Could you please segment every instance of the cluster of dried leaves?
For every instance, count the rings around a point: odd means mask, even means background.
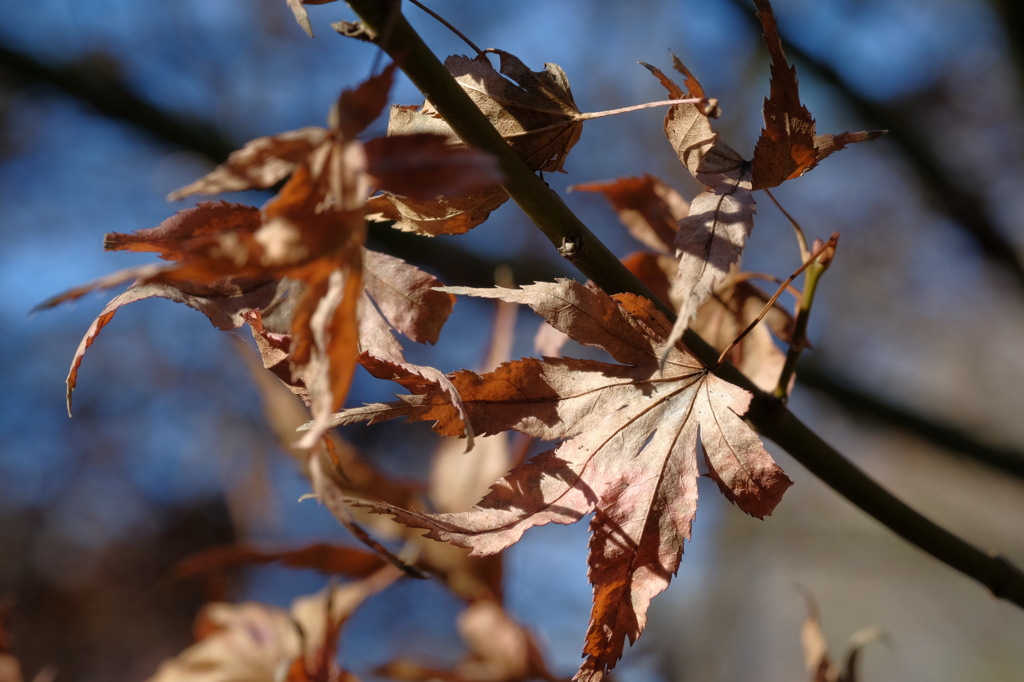
[[[350,680],[335,659],[338,632],[355,606],[403,574],[436,574],[468,602],[460,626],[470,652],[464,667],[442,672],[399,660],[382,672],[398,679],[509,680],[551,678],[530,634],[502,609],[500,578],[487,560],[518,541],[528,528],[554,522],[568,525],[590,515],[589,574],[595,597],[578,680],[601,680],[644,629],[650,600],[666,588],[677,569],[696,511],[699,458],[726,498],[757,519],[771,513],[791,483],[742,419],[751,395],[715,376],[679,341],[688,325],[723,349],[759,314],[768,297],[735,267],[754,223],[754,192],[800,176],[832,152],[877,134],[815,135],[815,123],[799,99],[795,72],[786,62],[768,0],[755,0],[771,56],[771,88],[764,107],[765,125],[750,162],[730,148],[713,132],[708,103],[675,104],[665,117],[665,133],[680,161],[706,189],[690,202],[651,176],[576,186],[605,195],[635,238],[651,249],[625,258],[628,268],[679,312],[674,324],[649,300],[564,280],[514,289],[447,287],[408,262],[363,248],[367,220],[392,220],[394,228],[429,235],[465,233],[508,198],[492,158],[467,148],[431,105],[391,107],[388,136],[363,142],[358,137],[386,106],[395,65],[341,95],[325,128],[308,128],[252,141],[207,176],[172,194],[170,198],[285,185],[263,208],[209,201],[180,212],[156,228],[106,236],[106,249],[156,253],[168,263],[133,267],[56,297],[47,306],[133,280],[95,319],[74,357],[68,380],[68,407],[83,354],[122,305],[151,297],[168,298],[196,308],[223,330],[249,325],[266,367],[310,407],[312,418],[296,446],[317,498],[376,551],[316,547],[271,556],[247,549],[203,559],[213,566],[242,561],[278,560],[350,576],[354,581],[296,602],[290,612],[255,604],[211,605],[199,618],[200,642],[157,672],[156,681],[197,680],[213,668],[233,671],[216,679]],[[507,51],[491,50],[472,58],[450,56],[447,69],[525,162],[535,171],[560,171],[588,116],[579,112],[560,67],[533,72]],[[396,332],[415,342],[435,343],[458,294],[529,306],[564,338],[604,350],[614,362],[557,357],[558,343],[546,345],[548,356],[505,362],[482,373],[464,370],[451,374],[407,362]],[[332,426],[397,418],[433,422],[435,432],[467,440],[480,464],[467,490],[491,489],[476,504],[436,483],[427,499],[373,472],[326,432]],[[770,307],[766,323],[732,349],[730,359],[767,390],[778,380],[783,357],[771,336],[790,341],[793,320],[779,307]],[[355,525],[353,506],[391,515],[406,528],[426,529],[428,541],[409,529],[397,534],[418,547],[416,560],[398,559]],[[357,365],[407,391],[397,401],[340,410]],[[508,454],[487,455],[510,430],[558,445],[514,466]],[[706,97],[696,78],[673,56],[686,88],[648,65],[673,100]],[[330,0],[287,0],[308,32],[304,6]],[[378,516],[373,529],[395,537],[395,525]]]

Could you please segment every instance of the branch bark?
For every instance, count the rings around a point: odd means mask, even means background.
[[[558,249],[566,239],[578,240],[573,265],[609,293],[630,292],[650,298],[674,318],[674,313],[647,290],[562,202],[514,153],[402,15],[396,3],[382,3],[377,0],[347,0],[383,50],[391,56],[466,144],[496,155],[507,179],[502,186]],[[760,434],[774,441],[822,481],[901,537],[953,568],[985,585],[996,596],[1024,608],[1024,573],[1002,556],[988,554],[916,512],[867,476],[803,424],[783,404],[757,388],[733,366],[725,364],[715,371],[719,376],[752,392],[754,396],[747,419]],[[696,334],[689,330],[683,340],[706,365],[713,366],[718,354]]]

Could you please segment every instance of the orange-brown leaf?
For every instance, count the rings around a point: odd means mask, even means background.
[[[702,444],[709,469],[729,499],[750,515],[761,517],[771,512],[790,483],[740,417],[749,406],[749,394],[717,378],[681,347],[672,348],[661,367],[660,352],[672,325],[648,300],[627,294],[611,297],[570,280],[517,289],[446,289],[451,292],[525,303],[574,340],[606,349],[622,365],[570,358],[509,362],[488,374],[460,371],[451,378],[479,434],[514,429],[545,440],[562,440],[560,445],[519,466],[497,482],[475,509],[460,513],[423,514],[369,501],[353,502],[393,516],[407,525],[427,529],[427,536],[472,549],[474,554],[492,554],[518,541],[528,528],[549,523],[569,524],[594,513],[589,564],[595,599],[580,678],[597,679],[614,665],[622,653],[625,637],[634,642],[644,628],[649,600],[665,589],[678,567],[684,540],[688,538],[696,507],[697,443]],[[430,388],[392,403],[345,410],[333,422],[377,421],[402,416],[410,420],[434,420],[437,432],[457,436],[463,420],[439,389]]]
[[[719,351],[724,350],[763,310],[769,296],[748,281],[738,279],[733,274],[702,304],[691,326],[694,330]],[[772,339],[773,333],[776,338],[788,343],[791,339],[794,321],[791,315],[776,303],[757,326],[729,353],[728,359],[756,385],[763,390],[770,391],[775,387],[784,364],[785,356]]]
[[[104,236],[104,249],[110,251],[154,252],[165,260],[177,261],[183,259],[190,250],[190,241],[197,237],[226,233],[251,233],[257,230],[261,223],[259,210],[252,206],[222,202],[201,202],[194,207],[180,211],[157,227],[138,230],[131,234],[109,233]]]
[[[689,203],[675,190],[654,176],[647,174],[640,178],[628,177],[606,182],[595,182],[576,185],[570,188],[575,191],[599,192],[604,195],[632,236],[649,248],[665,253],[673,253],[678,221],[686,217],[689,212]]]
[[[322,543],[315,543],[302,548],[286,550],[265,550],[247,545],[231,545],[210,549],[192,556],[178,563],[174,569],[175,577],[184,578],[212,571],[228,569],[255,564],[279,563],[290,568],[309,569],[332,575],[342,575],[359,578],[367,576],[384,566],[384,562],[377,554],[356,548]]]
[[[502,177],[495,157],[486,153],[450,144],[448,136],[431,133],[413,133],[375,138],[364,144],[368,160],[367,172],[372,176],[379,190],[402,197],[428,201],[435,200],[438,195],[455,196],[498,189]]]
[[[775,16],[768,0],[754,0],[758,17],[763,27],[765,40],[771,59],[771,75],[769,96],[765,98],[763,112],[765,124],[755,148],[753,161],[752,186],[754,190],[775,187],[787,180],[801,176],[830,154],[851,143],[875,139],[885,131],[859,132],[816,136],[814,119],[807,108],[800,102],[796,71],[786,60]]]
[[[242,149],[232,153],[227,161],[202,178],[170,194],[167,199],[174,201],[195,194],[214,194],[252,189],[262,189],[272,186],[286,177],[328,138],[329,131],[318,127],[308,127],[280,134],[258,138],[247,143]]]
[[[558,65],[547,64],[544,72],[532,72],[514,54],[492,49],[475,57],[451,56],[445,61],[445,66],[507,142],[532,170],[549,172],[561,171],[568,153],[578,140],[582,129],[582,118],[574,102],[565,73]],[[509,198],[500,186],[489,189],[464,190],[423,198],[397,196],[401,192],[387,193],[373,199],[367,209],[370,219],[395,221],[395,228],[427,235],[461,234],[484,222],[491,213]],[[452,147],[463,144],[428,101],[420,108],[401,106],[392,106],[387,133],[392,136],[431,133],[446,137]],[[500,61],[499,70],[494,70],[487,53],[498,54]]]

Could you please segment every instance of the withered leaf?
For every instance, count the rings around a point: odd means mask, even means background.
[[[581,134],[583,117],[574,102],[564,70],[553,64],[546,64],[543,72],[533,72],[515,56],[502,50],[490,49],[474,58],[457,55],[448,57],[444,65],[508,143],[532,170],[548,172],[562,171],[566,156]],[[400,196],[401,192],[387,192],[371,201],[368,212],[374,220],[393,220],[397,229],[429,235],[461,234],[484,222],[491,213],[509,198],[500,186],[489,189],[438,192],[441,196],[422,198]],[[447,136],[451,145],[462,145],[460,141],[427,100],[421,109],[407,106],[392,107],[388,130],[389,135],[432,133]],[[488,57],[488,52],[499,55],[499,69],[495,70]]]
[[[597,680],[621,658],[625,637],[634,642],[644,628],[650,599],[665,589],[678,566],[696,509],[697,443],[701,442],[710,474],[724,494],[744,511],[760,518],[772,512],[790,482],[740,417],[749,406],[749,394],[717,378],[683,348],[672,347],[661,370],[660,353],[672,325],[648,300],[627,293],[613,297],[568,280],[516,289],[447,288],[450,292],[524,303],[574,340],[607,350],[620,364],[567,358],[510,362],[487,374],[460,371],[451,378],[478,433],[487,434],[513,429],[546,440],[562,440],[561,444],[510,471],[472,511],[457,513],[424,514],[381,503],[352,501],[428,531],[427,536],[472,549],[474,554],[491,554],[516,543],[528,528],[549,523],[571,524],[591,513],[590,578],[594,588],[594,604],[584,652],[587,657],[576,679]],[[331,423],[373,422],[397,417],[435,421],[434,430],[446,435],[459,435],[464,425],[442,390],[429,388],[394,402],[344,410]]]
[[[319,127],[309,127],[256,139],[246,144],[242,149],[232,153],[226,162],[218,166],[215,170],[196,181],[168,195],[168,200],[175,201],[196,194],[214,194],[252,189],[264,189],[272,186],[287,177],[316,149],[328,138],[329,131]]]
[[[277,280],[267,279],[261,282],[257,280],[240,281],[224,280],[212,283],[204,289],[193,289],[193,293],[186,293],[182,287],[161,282],[134,285],[108,303],[92,323],[75,351],[66,381],[67,387],[66,401],[69,414],[72,408],[72,396],[77,383],[78,372],[86,352],[92,345],[104,327],[111,322],[118,309],[130,303],[156,297],[163,298],[182,303],[206,315],[214,325],[223,330],[233,329],[244,323],[244,314],[254,308],[269,308],[287,294],[287,284]],[[252,286],[248,290],[242,286]]]
[[[302,548],[285,550],[267,550],[241,544],[213,548],[194,555],[178,563],[173,570],[176,578],[184,578],[216,570],[221,570],[256,564],[280,563],[291,568],[315,570],[324,573],[360,578],[368,576],[384,566],[384,562],[377,554],[356,548],[324,543],[315,543]]]
[[[675,239],[676,253],[679,259],[678,275],[673,284],[673,295],[679,301],[678,318],[667,341],[670,346],[679,340],[699,306],[728,274],[730,266],[737,261],[753,226],[755,204],[752,193],[750,164],[720,140],[713,130],[706,112],[698,104],[673,105],[665,117],[665,133],[682,164],[708,189],[691,202],[688,216],[680,221]],[[685,77],[690,96],[703,97],[703,89],[689,70],[673,54],[673,64]],[[645,64],[674,97],[678,97],[681,89],[658,69]]]
[[[498,184],[502,178],[496,158],[486,153],[449,143],[450,137],[431,133],[412,133],[374,138],[363,145],[367,155],[367,172],[375,181],[378,189],[408,199],[435,200],[438,195],[454,196],[499,190]]]
[[[725,144],[713,130],[706,108],[697,104],[679,104],[671,107],[665,116],[664,129],[666,136],[681,162],[701,184],[714,189],[725,178],[737,180],[747,162],[740,155]],[[655,75],[666,89],[672,99],[706,96],[698,81],[676,56],[672,55],[673,65],[685,78],[687,90],[683,90],[657,68],[647,64],[642,64]]]
[[[91,327],[74,358],[69,380],[69,396],[83,353],[120,305],[146,296],[163,295],[174,300],[234,296],[236,300],[211,304],[203,299],[189,303],[209,314],[220,327],[226,315],[236,327],[244,321],[257,322],[253,329],[258,341],[269,341],[268,333],[288,335],[287,357],[267,364],[308,400],[317,424],[299,444],[311,448],[323,434],[327,417],[341,406],[351,381],[359,351],[358,308],[364,299],[362,245],[365,239],[365,205],[371,183],[367,152],[355,136],[379,114],[386,104],[395,69],[394,63],[352,90],[343,91],[332,111],[329,129],[309,128],[252,142],[205,177],[174,195],[268,186],[292,174],[277,196],[261,210],[235,204],[205,202],[172,218],[160,226],[131,235],[108,234],[107,249],[153,251],[172,263],[127,269],[52,298],[40,307],[46,307],[134,279],[135,287],[158,284],[162,289],[130,293],[112,302]],[[265,330],[251,314],[255,301],[239,301],[239,295],[264,285],[272,292],[286,289],[292,293],[287,304],[287,324]],[[403,165],[395,160],[409,150],[406,144],[383,145],[374,154],[374,163],[396,177],[404,177]],[[258,303],[266,306],[274,301],[263,296]],[[267,346],[276,356],[283,348]],[[474,174],[463,166],[463,175]]]
[[[686,217],[689,212],[689,203],[675,190],[653,175],[646,174],[640,178],[628,177],[606,182],[594,182],[575,185],[570,190],[602,193],[617,213],[620,220],[635,239],[654,250],[669,253],[673,253],[678,221]]]
[[[532,170],[547,172],[561,171],[568,153],[578,140],[582,131],[581,113],[574,102],[565,72],[558,65],[547,63],[543,72],[533,72],[517,57],[503,50],[490,49],[473,59],[463,56],[450,56],[445,63],[446,67],[510,145]],[[500,63],[498,71],[494,70],[486,53],[498,54]]]
[[[453,295],[436,289],[442,283],[431,275],[396,257],[364,249],[365,285],[367,294],[390,326],[415,342],[434,344],[437,340],[441,330],[453,308],[455,300]]]
[[[815,135],[815,122],[809,111],[799,100],[798,81],[795,68],[789,65],[784,54],[775,16],[768,0],[754,0],[758,17],[764,30],[764,38],[771,57],[771,76],[769,96],[765,98],[763,111],[765,124],[754,151],[752,178],[752,189],[763,189],[777,186],[787,180],[801,176],[830,154],[852,143],[874,139],[886,131],[848,132],[837,135]]]
[[[558,679],[548,669],[535,638],[529,630],[514,620],[502,606],[490,600],[478,600],[471,602],[458,616],[458,630],[468,649],[466,657],[450,670],[437,669],[403,658],[392,661],[376,671],[390,679],[406,681],[483,682],[525,682],[539,679],[554,682]]]
[[[384,194],[373,197],[367,202],[367,218],[376,221],[394,221],[394,227],[400,230],[429,236],[462,234],[483,223],[491,213],[507,201],[509,197],[502,188],[498,188],[490,191],[473,193],[466,196],[436,198],[432,200],[419,200]]]
[[[829,654],[827,641],[821,627],[821,621],[816,600],[807,592],[806,597],[808,613],[801,631],[801,640],[804,651],[805,664],[809,682],[858,682],[858,661],[861,650],[871,642],[885,639],[884,632],[874,627],[861,628],[850,638],[842,666],[832,661]]]
[[[691,327],[718,351],[724,350],[763,310],[770,297],[750,282],[741,278],[742,273],[732,273],[700,307]],[[794,321],[791,315],[776,303],[768,311],[762,321],[732,349],[726,358],[763,391],[775,389],[785,361],[785,355],[772,339],[772,335],[787,343],[791,342]]]
[[[680,301],[676,326],[680,335],[700,305],[727,276],[732,265],[738,261],[753,226],[755,204],[751,192],[750,169],[745,166],[733,177],[723,176],[717,185],[700,194],[691,202],[689,215],[680,221],[675,243],[679,266],[678,273],[673,283],[674,294]],[[673,342],[679,338],[675,330],[670,340]]]
[[[364,579],[324,590],[317,594],[299,598],[293,601],[290,611],[254,602],[237,604],[215,603],[206,606],[197,616],[196,629],[199,641],[177,656],[164,662],[148,682],[198,682],[202,681],[235,682],[311,682],[315,680],[338,679],[343,673],[336,661],[337,640],[342,625],[364,600],[391,584],[400,573],[391,567],[385,567]]]

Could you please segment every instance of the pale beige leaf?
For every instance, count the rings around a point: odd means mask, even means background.
[[[276,135],[258,138],[247,143],[242,149],[232,153],[227,161],[202,178],[170,194],[168,200],[178,200],[194,194],[214,194],[252,189],[262,189],[272,186],[289,175],[318,147],[328,139],[329,131],[318,127],[309,127]]]
[[[489,373],[458,372],[450,378],[479,434],[489,434],[513,429],[541,439],[562,441],[558,446],[517,467],[500,479],[474,509],[464,512],[427,514],[369,501],[349,501],[391,515],[404,524],[428,530],[426,536],[472,549],[474,554],[493,554],[515,543],[531,527],[551,523],[570,524],[592,513],[589,568],[596,596],[579,679],[599,679],[621,656],[625,638],[634,641],[643,630],[650,599],[665,589],[676,569],[696,511],[697,445],[702,444],[711,474],[729,499],[757,518],[771,512],[790,483],[742,419],[751,398],[747,393],[717,378],[681,347],[672,347],[662,365],[659,353],[672,325],[649,301],[626,293],[612,297],[570,280],[526,286],[522,290],[450,288],[446,291],[527,304],[574,340],[604,348],[623,365],[571,359],[525,360],[506,363]],[[399,402],[343,411],[336,419],[340,423],[401,417],[434,422],[436,432],[457,436],[463,420],[439,387],[419,387],[415,395],[400,396]]]
[[[280,682],[292,664],[302,653],[302,640],[293,620],[285,610],[253,602],[239,604],[216,603],[206,606],[198,618],[211,633],[178,656],[163,663],[149,682]]]
[[[743,172],[734,179],[724,176],[719,184],[697,196],[690,205],[690,216],[680,222],[675,244],[680,267],[672,286],[673,295],[679,302],[678,317],[668,341],[669,346],[678,341],[698,308],[727,276],[732,265],[738,261],[753,226],[755,204],[751,192],[749,167],[745,167]]]

